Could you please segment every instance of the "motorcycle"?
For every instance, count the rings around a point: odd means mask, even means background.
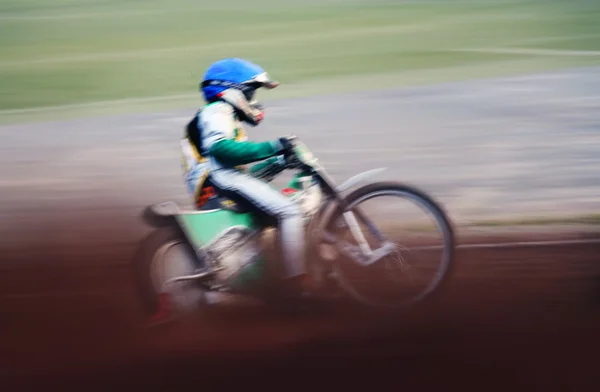
[[[440,205],[423,191],[399,182],[375,182],[357,186],[387,169],[381,168],[367,171],[350,178],[340,185],[336,184],[306,145],[297,138],[293,138],[293,155],[287,168],[297,173],[281,192],[299,204],[304,214],[306,235],[306,260],[312,289],[309,294],[323,301],[349,300],[354,303],[378,308],[399,309],[424,301],[440,291],[451,275],[454,262],[455,237],[452,223]],[[155,321],[171,319],[175,316],[197,311],[208,304],[211,293],[228,293],[263,300],[268,298],[268,290],[264,290],[276,277],[266,255],[265,235],[275,228],[275,223],[266,221],[234,201],[215,192],[210,187],[202,193],[201,205],[194,209],[183,209],[171,201],[147,206],[142,214],[143,220],[156,229],[139,244],[132,265],[137,288],[146,316]],[[384,280],[411,288],[413,266],[406,259],[414,250],[398,244],[382,232],[381,227],[392,227],[403,220],[389,219],[388,204],[377,203],[385,217],[382,226],[376,226],[360,205],[369,200],[382,197],[401,197],[414,202],[432,217],[441,233],[441,245],[433,246],[427,241],[417,243],[415,249],[440,251],[439,263],[431,278],[426,278],[426,285],[405,299],[398,299],[390,289],[384,297],[392,292],[391,303],[368,296],[352,278],[357,277],[372,288],[382,288]],[[419,231],[414,226],[408,230]],[[402,237],[397,230],[395,237]],[[398,292],[406,291],[399,287]]]

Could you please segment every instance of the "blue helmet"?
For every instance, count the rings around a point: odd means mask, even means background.
[[[212,102],[220,100],[228,103],[233,106],[240,119],[252,125],[258,125],[263,118],[264,114],[261,106],[254,98],[257,89],[263,87],[270,89],[277,87],[279,83],[271,79],[262,67],[244,59],[236,58],[226,58],[213,63],[206,72],[200,87],[205,98],[208,102]]]

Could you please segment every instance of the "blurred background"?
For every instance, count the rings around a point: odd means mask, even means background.
[[[263,65],[287,85],[269,96],[320,94],[368,88],[386,88],[411,84],[535,72],[597,64],[598,4],[592,0],[558,1],[506,0],[370,1],[352,0],[273,0],[204,2],[188,0],[105,1],[97,0],[3,0],[0,5],[2,16],[2,84],[4,91],[1,103],[3,121],[25,113],[38,114],[45,106],[66,113],[89,109],[91,102],[106,105],[105,111],[124,110],[123,105],[153,104],[159,107],[198,104],[197,84],[207,66],[216,59],[229,56],[247,57]]]
[[[170,200],[189,206],[180,168],[179,141],[185,125],[203,103],[197,87],[208,65],[222,57],[243,57],[261,65],[282,84],[277,90],[260,92],[257,97],[267,105],[266,121],[259,128],[249,129],[252,140],[266,140],[293,132],[307,143],[336,180],[342,181],[358,172],[382,166],[390,168],[383,178],[411,183],[429,192],[444,205],[466,243],[471,234],[513,239],[593,236],[600,220],[600,0],[219,0],[0,0],[0,232],[1,262],[0,307],[5,339],[0,346],[13,367],[3,370],[6,376],[66,372],[66,360],[93,368],[88,343],[110,363],[125,345],[132,354],[130,332],[114,332],[136,312],[127,266],[135,246],[147,231],[137,216],[146,204]],[[525,304],[519,292],[554,298],[588,301],[597,270],[597,244],[500,252],[463,251],[458,276],[470,291],[458,295],[477,305],[483,289],[497,301],[513,300]],[[223,341],[235,352],[243,342],[274,339],[293,346],[324,330],[314,325],[284,332],[272,325],[230,332],[231,323],[218,332],[208,327],[172,335],[154,344],[135,342],[155,354],[210,346],[216,350]],[[558,386],[551,378],[535,385]],[[410,353],[416,355],[426,347],[416,345]],[[405,343],[415,341],[408,331]],[[511,366],[525,366],[525,359]],[[56,361],[56,352],[66,356]]]
[[[587,215],[598,207],[597,153],[598,133],[598,43],[600,6],[597,1],[461,0],[418,1],[340,0],[302,1],[275,0],[202,2],[189,0],[105,1],[94,0],[2,1],[0,5],[2,32],[0,122],[3,126],[2,161],[3,195],[22,201],[25,192],[37,201],[40,191],[49,197],[56,188],[94,191],[96,196],[114,186],[134,196],[138,205],[163,197],[188,200],[182,192],[177,145],[182,126],[203,103],[197,88],[206,68],[215,60],[229,56],[244,57],[260,64],[284,84],[278,89],[258,94],[268,104],[267,121],[250,135],[257,140],[294,132],[306,140],[339,181],[361,170],[389,165],[391,178],[415,182],[442,197],[458,220],[481,220],[514,212],[515,217],[556,215],[567,208],[569,214]],[[37,130],[23,123],[48,121]],[[92,120],[55,122],[75,118]]]

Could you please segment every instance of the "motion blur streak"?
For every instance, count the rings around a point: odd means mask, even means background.
[[[84,0],[4,0],[0,2],[0,223],[0,390],[55,390],[173,390],[187,385],[197,388],[264,387],[317,389],[365,386],[375,389],[506,391],[600,391],[597,367],[600,291],[600,154],[600,2],[593,0],[441,0],[437,1],[365,0],[225,0],[210,3],[184,0]],[[181,178],[178,142],[183,127],[201,103],[197,88],[204,69],[212,62],[224,56],[246,57],[266,66],[282,87],[260,95],[267,105],[267,120],[249,136],[262,141],[293,132],[305,140],[337,182],[363,170],[387,165],[386,178],[422,186],[442,203],[460,230],[456,276],[437,302],[392,316],[343,308],[282,318],[258,306],[231,305],[173,325],[143,329],[129,265],[134,248],[148,231],[138,217],[144,205],[169,199],[189,206]]]

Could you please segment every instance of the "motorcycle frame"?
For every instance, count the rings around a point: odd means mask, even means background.
[[[347,179],[338,186],[321,167],[316,163],[312,165],[303,165],[309,169],[309,175],[317,176],[321,189],[328,188],[329,192],[325,192],[326,196],[316,213],[312,214],[304,228],[308,238],[307,245],[311,247],[325,239],[322,235],[327,224],[335,212],[344,208],[344,194],[366,180],[378,175],[388,169],[384,167],[368,170],[357,174]],[[206,251],[208,244],[201,247],[194,246],[192,242],[178,217],[183,214],[203,214],[211,211],[182,210],[176,203],[170,201],[163,203],[150,205],[142,212],[142,219],[149,225],[157,228],[169,225],[173,226],[180,232],[186,243],[191,248],[196,256],[196,265],[202,260],[209,260]],[[177,281],[204,277],[211,274],[207,266],[204,270],[200,269],[193,275],[175,278]],[[363,253],[369,253],[371,249],[365,249]],[[355,215],[351,214],[353,220]]]
[[[177,217],[180,214],[201,214],[213,211],[182,210],[176,203],[169,201],[163,203],[153,204],[146,207],[141,215],[143,221],[151,227],[158,228],[174,224],[182,229]],[[383,167],[362,172],[353,176],[334,188],[337,195],[341,195],[347,192],[360,183],[387,170],[388,169]],[[311,217],[307,227],[314,227],[315,222],[322,222],[327,218],[331,218],[331,214],[343,203],[343,197],[337,198],[330,197],[325,199],[323,204],[319,208],[318,212]]]

